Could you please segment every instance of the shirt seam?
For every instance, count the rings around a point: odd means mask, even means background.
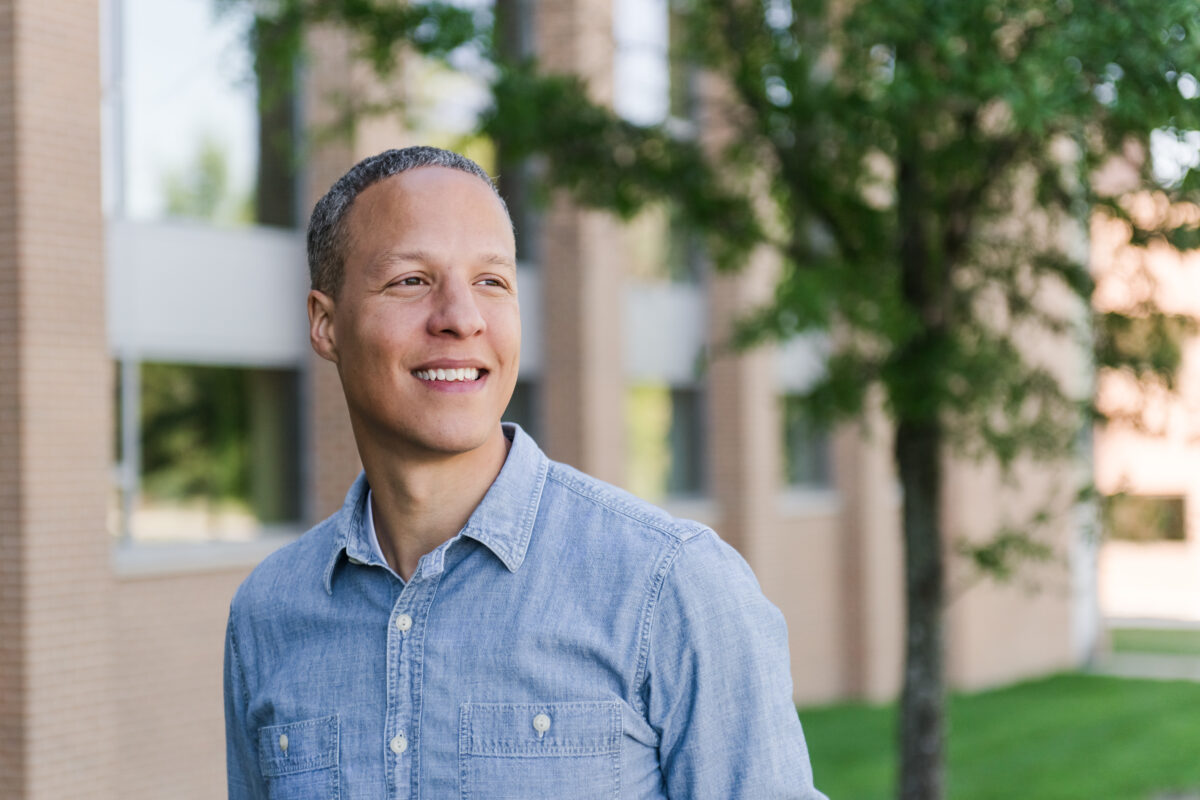
[[[228,626],[231,662],[238,679],[240,699],[242,710],[238,724],[242,728],[241,734],[247,741],[248,746],[253,750],[251,763],[257,765],[261,764],[261,753],[257,736],[250,736],[246,728],[248,720],[250,705],[250,694],[242,657],[240,655],[236,630],[236,617],[234,608],[231,604],[230,618]]]
[[[240,656],[237,641],[236,624],[231,613],[231,618],[229,630],[231,657],[239,679],[242,706],[248,711],[250,700],[249,690],[248,690],[245,671],[242,665],[242,659]]]
[[[669,537],[675,542],[681,544],[694,538],[709,529],[695,522],[695,526],[679,526],[682,530],[664,525],[661,521],[639,515],[619,502],[615,498],[599,496],[586,490],[551,470],[547,476],[547,480],[552,480],[560,486],[586,500]]]
[[[634,678],[632,696],[635,708],[650,725],[649,709],[641,689],[647,679],[648,663],[653,635],[654,623],[663,588],[669,575],[688,540],[676,540],[673,547],[665,554],[662,563],[655,575],[648,592],[641,627],[637,667]]]

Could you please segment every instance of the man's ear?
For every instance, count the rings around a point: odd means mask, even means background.
[[[321,357],[334,363],[338,362],[335,340],[333,315],[335,308],[334,300],[319,290],[311,290],[308,295],[307,301],[310,335],[310,344],[313,350]]]

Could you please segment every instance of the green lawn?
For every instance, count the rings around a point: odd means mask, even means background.
[[[1180,655],[1200,655],[1200,630],[1194,629],[1172,628],[1115,628],[1110,631],[1113,651],[1119,653],[1135,652]]]
[[[1200,790],[1200,683],[1145,681],[1072,674],[1058,676],[983,693],[953,696],[950,704],[949,800],[1149,800],[1171,791]],[[841,705],[801,710],[818,786],[833,800],[889,800],[893,797],[895,712],[893,707]]]

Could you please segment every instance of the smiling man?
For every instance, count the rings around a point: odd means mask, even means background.
[[[780,613],[765,600],[745,562],[708,528],[670,515],[546,457],[522,430],[499,422],[516,383],[521,338],[514,238],[509,216],[488,175],[472,161],[441,149],[417,147],[386,152],[357,164],[316,204],[308,232],[310,338],[314,351],[337,366],[364,470],[338,512],[262,563],[240,588],[231,606],[226,645],[225,698],[230,798],[485,798],[498,800],[648,798],[817,800],[801,728],[792,704],[786,635]]]

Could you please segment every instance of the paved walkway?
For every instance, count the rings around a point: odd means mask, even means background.
[[[1095,665],[1092,671],[1099,674],[1123,677],[1171,680],[1191,680],[1200,682],[1200,656],[1141,653],[1113,653],[1106,656]]]

